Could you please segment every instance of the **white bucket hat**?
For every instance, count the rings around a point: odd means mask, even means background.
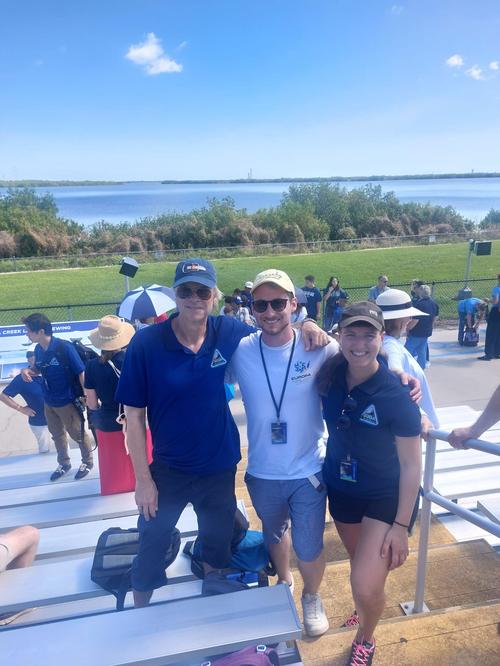
[[[376,303],[383,312],[384,320],[398,319],[407,317],[424,316],[430,316],[414,307],[410,297],[406,292],[397,289],[389,288],[377,297]]]

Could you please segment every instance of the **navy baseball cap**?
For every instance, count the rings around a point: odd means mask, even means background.
[[[199,258],[193,258],[180,261],[176,268],[175,277],[173,285],[174,288],[187,282],[194,282],[212,288],[216,287],[216,270],[212,263],[207,260]]]

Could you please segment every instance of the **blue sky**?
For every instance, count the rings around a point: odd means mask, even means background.
[[[99,179],[245,178],[251,168],[254,177],[274,177],[500,171],[500,8],[497,0],[419,0],[395,2],[380,0],[26,0],[2,0],[0,31],[0,178]]]

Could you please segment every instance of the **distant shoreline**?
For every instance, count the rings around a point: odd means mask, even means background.
[[[0,180],[0,187],[4,188],[15,187],[46,187],[122,185],[132,183],[150,183],[157,182],[168,185],[190,185],[199,184],[203,185],[216,184],[243,184],[286,183],[313,183],[362,182],[376,182],[410,180],[474,179],[481,178],[500,178],[500,172],[474,172],[470,173],[425,174],[405,175],[387,175],[316,177],[296,177],[266,178],[260,179],[256,178],[234,179],[210,179],[176,180],[170,179],[157,181],[153,180],[129,180],[123,181],[102,180],[40,180],[36,179],[14,180]]]
[[[221,180],[214,179],[204,180],[162,180],[160,184],[248,184],[271,183],[289,183],[354,182],[379,182],[397,180],[459,179],[490,178],[500,178],[500,172],[477,172],[472,173],[436,174],[396,175],[349,176],[325,177],[307,177],[264,179],[259,179],[253,178]]]

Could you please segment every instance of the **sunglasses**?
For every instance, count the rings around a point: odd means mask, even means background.
[[[195,289],[182,285],[176,288],[176,296],[181,299],[187,299],[196,296],[202,300],[209,300],[212,295],[212,290],[208,287],[199,287]]]
[[[275,312],[281,312],[285,309],[287,304],[290,301],[287,299],[278,298],[270,300],[255,300],[252,305],[253,310],[258,313],[262,313],[266,312],[269,304],[271,307]]]
[[[357,406],[357,401],[348,395],[342,407],[342,411],[340,416],[337,422],[337,429],[342,430],[348,429],[351,425],[351,420],[348,414],[356,410]]]

